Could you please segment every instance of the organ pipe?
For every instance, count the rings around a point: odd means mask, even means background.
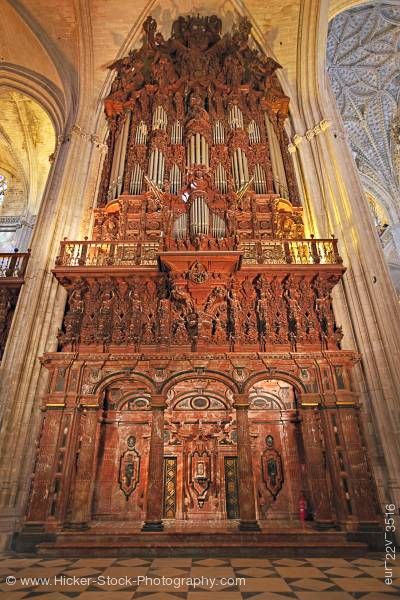
[[[153,130],[157,130],[158,129],[164,131],[166,130],[167,126],[167,114],[165,110],[162,106],[157,106],[153,114],[152,125]]]
[[[249,122],[248,129],[249,140],[251,144],[258,143],[260,143],[261,139],[260,134],[260,130],[258,124],[253,120]]]
[[[273,175],[275,193],[279,194],[281,197],[288,198],[288,189],[286,175],[282,158],[279,142],[272,124],[269,119],[267,114],[265,114],[265,121],[270,151],[272,171]]]
[[[135,139],[135,143],[138,145],[144,145],[147,143],[147,139],[148,129],[146,124],[144,121],[140,121],[139,125],[137,126]]]
[[[232,129],[238,129],[243,128],[243,114],[239,107],[237,105],[233,105],[230,110],[228,116],[228,120],[229,124]]]
[[[181,124],[177,119],[173,124],[171,132],[171,143],[175,145],[180,144],[182,144],[183,129]]]
[[[215,185],[218,191],[223,194],[227,193],[227,179],[226,172],[223,166],[222,166],[220,162],[217,166],[215,174]]]
[[[202,165],[209,166],[209,150],[207,140],[201,134],[197,133],[190,137],[189,141],[187,145],[187,166],[198,165]]]
[[[192,204],[190,208],[190,229],[192,235],[205,234],[207,235],[209,231],[209,210],[206,202],[203,196],[195,196],[193,200]]]
[[[143,185],[143,171],[139,165],[135,164],[132,172],[130,186],[130,195],[138,195],[141,193]]]
[[[256,164],[254,170],[254,190],[256,194],[263,194],[267,193],[267,186],[265,172],[264,168],[260,164]]]
[[[182,186],[182,177],[181,172],[177,165],[175,164],[171,167],[170,174],[170,189],[171,193],[175,195],[178,193]]]
[[[214,144],[224,144],[225,142],[224,129],[223,123],[222,125],[221,121],[216,121],[213,128],[213,138]]]
[[[148,173],[149,177],[153,183],[159,187],[163,187],[164,176],[165,158],[162,152],[158,148],[154,148],[151,153],[150,157]]]
[[[175,221],[173,227],[173,237],[176,239],[183,239],[186,237],[187,231],[187,214],[183,214],[178,216],[178,217]]]
[[[241,148],[237,148],[234,152],[232,158],[232,165],[233,177],[236,189],[238,190],[246,183],[248,183],[249,179],[248,167],[247,158],[245,154]]]

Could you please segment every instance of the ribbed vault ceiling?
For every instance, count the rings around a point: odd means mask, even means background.
[[[327,54],[328,70],[334,92],[365,188],[381,202],[385,205],[394,221],[398,221],[400,213],[399,161],[400,153],[400,5],[392,3],[377,3],[358,7],[340,14],[330,23],[328,38]]]

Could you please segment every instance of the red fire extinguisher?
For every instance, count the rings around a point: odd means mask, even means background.
[[[304,524],[305,521],[307,517],[307,502],[304,496],[305,495],[301,495],[299,503],[299,514],[301,523]]]

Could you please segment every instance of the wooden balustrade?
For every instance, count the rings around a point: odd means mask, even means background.
[[[0,361],[1,361],[5,348],[12,320],[21,288],[24,282],[24,278],[30,254],[29,251],[21,253],[16,250],[12,253],[0,253]]]
[[[0,253],[0,278],[11,279],[23,279],[26,269],[30,254],[29,249],[27,252],[21,253],[16,250],[12,253]]]
[[[135,265],[140,266],[157,266],[157,258],[161,248],[159,242],[104,241],[65,241],[61,243],[60,253],[56,260],[56,266],[66,266],[111,267]],[[243,264],[290,264],[297,265],[328,264],[341,264],[342,260],[338,252],[337,239],[324,239],[274,240],[250,241],[241,243],[238,249],[243,252]]]
[[[131,265],[146,266],[153,266],[157,265],[157,259],[159,251],[159,242],[145,242],[139,243],[127,241],[64,241],[61,243],[60,253],[56,260],[56,266],[66,266],[73,267],[77,266],[100,267],[127,266]]]

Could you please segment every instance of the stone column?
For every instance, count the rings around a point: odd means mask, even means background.
[[[332,515],[332,509],[329,494],[329,489],[327,479],[327,465],[322,446],[321,437],[318,408],[316,406],[304,408],[304,405],[301,411],[303,441],[304,445],[306,462],[306,469],[312,500],[315,522],[318,528],[324,529],[333,527],[334,523]]]
[[[152,396],[152,417],[149,462],[147,488],[146,519],[142,529],[144,531],[163,531],[163,470],[164,448],[164,411],[166,407],[163,396]]]
[[[37,358],[45,352],[57,348],[57,328],[61,325],[64,312],[66,293],[50,272],[59,251],[59,243],[66,235],[71,239],[80,239],[88,232],[81,224],[93,199],[93,195],[84,193],[97,177],[100,154],[93,137],[76,126],[67,131],[58,150],[56,161],[51,170],[39,213],[31,245],[32,250],[26,273],[26,282],[22,289],[14,316],[6,351],[0,364],[0,415],[2,422],[0,441],[0,547],[6,547],[25,510],[31,472],[33,467],[34,439],[39,431],[39,399],[47,393],[48,374]],[[71,202],[71,198],[81,198],[81,203]]]
[[[249,404],[247,395],[235,395],[235,400],[234,407],[236,410],[237,434],[238,474],[239,515],[240,519],[239,529],[243,531],[259,531],[260,527],[257,521],[254,488],[254,481],[252,459],[249,430],[248,413]]]
[[[339,239],[339,250],[347,268],[343,285],[337,286],[334,295],[336,321],[342,325],[345,333],[344,346],[356,349],[362,353],[362,368],[355,368],[355,385],[371,422],[366,430],[374,462],[374,471],[381,476],[379,482],[381,502],[400,505],[400,489],[399,380],[400,333],[399,305],[366,202],[365,197],[332,91],[327,81],[325,61],[320,58],[325,55],[327,34],[329,1],[321,0],[317,11],[313,0],[304,0],[299,17],[299,36],[297,50],[298,113],[292,109],[294,127],[301,136],[306,133],[300,146],[299,159],[303,179],[302,184],[305,197],[305,205],[309,204],[316,219],[313,231],[316,235],[327,236],[334,232]],[[372,433],[375,428],[379,441]],[[333,126],[326,128],[329,121]]]
[[[76,449],[76,469],[74,481],[72,482],[73,490],[71,501],[71,513],[66,527],[73,529],[86,529],[91,518],[91,510],[93,491],[95,483],[98,441],[98,435],[99,423],[97,405],[84,408],[80,416],[78,439],[78,445]]]

